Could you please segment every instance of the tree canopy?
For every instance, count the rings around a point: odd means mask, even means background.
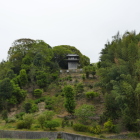
[[[134,129],[135,126],[136,128],[136,121],[140,116],[140,110],[139,106],[140,102],[139,90],[140,74],[139,68],[140,60],[140,34],[136,34],[135,32],[127,32],[122,36],[121,37],[119,33],[118,32],[116,36],[114,36],[112,41],[105,44],[105,48],[101,50],[100,63],[100,68],[99,72],[100,76],[100,82],[99,84],[102,89],[102,92],[108,94],[107,96],[106,103],[106,108],[105,115],[113,119],[116,119],[116,115],[112,116],[115,112],[118,114],[117,117],[122,117],[125,125],[130,129]],[[113,104],[110,104],[111,100],[113,100]],[[113,109],[113,108],[117,108],[118,109]]]

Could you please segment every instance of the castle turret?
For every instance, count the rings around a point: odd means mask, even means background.
[[[68,65],[68,69],[77,69],[79,61],[79,55],[75,54],[68,54],[67,57]]]

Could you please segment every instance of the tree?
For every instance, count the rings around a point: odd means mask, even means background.
[[[117,35],[113,37],[112,41],[105,44],[105,48],[101,51],[100,64],[100,68],[98,72],[100,76],[100,82],[97,84],[101,86],[102,92],[107,94],[106,97],[107,97],[105,103],[106,110],[104,113],[107,118],[115,119],[119,118],[123,120],[123,124],[130,130],[132,130],[136,129],[137,123],[136,124],[138,117],[139,119],[139,88],[138,84],[140,81],[140,73],[139,69],[140,59],[140,42],[139,44],[140,36],[140,32],[138,35],[134,32],[127,32],[122,36],[120,36],[118,32]],[[113,100],[114,102],[112,103],[109,101]]]
[[[43,88],[47,86],[51,81],[51,79],[50,74],[43,71],[39,71],[36,73],[37,85],[41,88]]]
[[[18,39],[13,42],[12,47],[11,46],[8,52],[8,59],[14,66],[13,70],[17,73],[20,71],[20,67],[22,62],[22,58],[24,58],[24,57],[28,52],[31,48],[32,50],[32,44],[35,43],[35,40],[25,38],[19,39]]]
[[[50,121],[46,121],[44,125],[46,128],[50,128],[50,130],[55,129],[53,128],[59,127],[60,123],[59,125],[59,122],[52,120]]]
[[[76,104],[75,101],[75,95],[74,90],[70,85],[66,85],[68,86],[65,86],[63,90],[65,97],[65,107],[70,114],[73,114],[75,109]]]
[[[66,69],[67,69],[67,65],[66,56],[68,54],[75,54],[79,55],[79,61],[80,67],[83,67],[90,64],[90,59],[86,56],[81,53],[78,49],[73,46],[65,45],[59,45],[61,46],[57,46],[53,47],[54,57],[54,61],[56,61],[58,63],[61,68]]]
[[[7,78],[3,79],[0,83],[0,94],[1,98],[3,98],[5,100],[11,97],[12,96],[13,88],[13,84],[10,80],[9,78]]]
[[[35,40],[23,38],[15,41],[14,42],[10,48],[8,52],[8,60],[13,66],[13,68],[12,68],[17,75],[21,69],[21,66],[24,69],[29,70],[31,63],[33,63],[38,66],[38,64],[41,63],[41,67],[37,67],[40,69],[41,69],[47,65],[47,62],[51,61],[53,57],[53,52],[51,46],[46,43],[42,40]],[[41,55],[41,58],[40,63],[39,61]]]
[[[23,69],[21,70],[20,71],[19,78],[21,86],[25,86],[27,84],[28,80],[27,73],[26,75],[26,71],[27,70]]]
[[[75,116],[78,117],[80,123],[87,124],[91,122],[91,118],[96,114],[94,113],[95,109],[93,105],[91,105],[83,104],[83,105],[79,107],[79,108],[75,110]]]
[[[48,121],[52,120],[54,115],[55,115],[54,111],[48,111],[48,110],[44,112],[47,122]]]
[[[96,73],[97,66],[94,64],[86,66],[83,68],[86,75],[86,78],[89,78],[89,75],[92,74],[93,76],[93,78]]]
[[[37,119],[42,129],[43,129],[45,121],[46,121],[46,117],[45,114],[40,114]]]
[[[58,63],[60,67],[66,69],[67,67],[66,55],[69,54],[71,54],[73,52],[68,49],[64,47],[63,48],[63,44],[62,46],[57,46],[53,47],[54,59],[54,61]]]
[[[39,89],[35,89],[33,95],[36,97],[41,97],[41,96],[43,92],[43,90]]]

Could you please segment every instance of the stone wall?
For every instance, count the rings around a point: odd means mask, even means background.
[[[51,140],[55,140],[57,137],[58,133],[56,132],[41,132],[27,131],[12,131],[0,130],[0,138],[10,138],[25,139],[36,139],[45,138],[49,138]]]
[[[84,136],[73,134],[62,132],[43,132],[27,131],[14,131],[0,130],[0,138],[9,138],[24,139],[36,139],[45,138],[49,138],[50,140],[54,140],[58,138],[58,137],[66,140],[103,140],[101,139],[90,137]]]
[[[104,140],[102,139],[96,138],[84,136],[73,134],[67,133],[63,133],[61,134],[63,139],[68,140]]]

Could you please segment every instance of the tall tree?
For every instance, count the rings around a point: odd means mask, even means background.
[[[123,118],[124,123],[128,129],[132,130],[133,128],[137,126],[136,121],[139,117],[138,113],[139,111],[139,88],[138,84],[140,81],[139,75],[140,59],[140,47],[139,47],[140,34],[136,34],[135,32],[127,32],[122,36],[120,36],[119,33],[115,36],[114,36],[112,41],[107,43],[104,48],[101,52],[100,61],[100,67],[99,71],[100,77],[100,82],[99,84],[103,92],[109,94],[108,97],[113,98],[117,108],[118,108],[119,113],[118,117]],[[114,113],[113,105],[112,108],[112,112],[111,109],[107,109],[108,108],[110,103],[106,102],[106,114],[111,114],[107,117],[112,117],[110,115]]]
[[[75,96],[74,89],[69,85],[68,85],[64,87],[63,91],[65,95],[65,107],[70,114],[73,114],[75,110],[76,105],[75,100]]]

